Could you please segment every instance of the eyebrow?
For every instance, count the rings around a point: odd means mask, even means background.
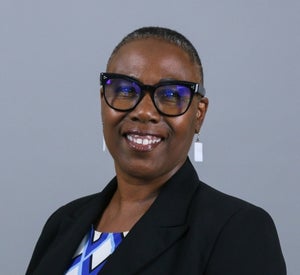
[[[167,81],[182,81],[174,78],[163,78],[161,79],[160,79],[158,83],[164,82]]]

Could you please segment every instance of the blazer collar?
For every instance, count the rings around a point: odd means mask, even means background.
[[[195,170],[188,158],[185,164],[179,170],[164,186],[159,195],[153,204],[140,220],[135,225],[113,254],[109,258],[100,274],[106,275],[113,274],[120,274],[124,275],[135,274],[145,265],[157,257],[166,250],[184,234],[188,228],[186,221],[189,206],[193,196],[199,185],[199,180]]]
[[[145,214],[136,224],[115,251],[109,258],[100,273],[104,275],[118,274],[127,275],[135,273],[149,262],[159,256],[162,252],[166,250],[184,234],[188,228],[185,222],[188,212],[188,208],[194,193],[198,187],[199,180],[195,170],[188,158],[185,163],[169,181],[165,184],[156,200]],[[103,191],[97,194],[87,203],[73,213],[63,219],[58,230],[57,237],[53,242],[34,273],[46,275],[63,274],[67,269],[72,257],[83,237],[88,231],[91,225],[99,219],[115,191],[117,187],[117,181],[115,177],[105,188]]]

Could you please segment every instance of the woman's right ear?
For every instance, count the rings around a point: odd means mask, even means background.
[[[209,102],[208,98],[204,97],[203,97],[199,100],[198,104],[198,108],[196,116],[197,118],[197,124],[195,129],[195,133],[197,133],[199,132],[205,117],[208,107]]]

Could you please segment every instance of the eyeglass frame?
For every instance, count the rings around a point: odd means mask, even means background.
[[[195,94],[199,94],[201,97],[205,97],[206,91],[202,84],[200,83],[186,81],[176,80],[168,80],[160,82],[154,85],[146,85],[137,79],[133,77],[127,75],[114,73],[100,72],[100,85],[103,89],[103,93],[105,101],[109,107],[117,111],[124,112],[129,112],[136,108],[136,107],[142,100],[149,90],[150,97],[157,111],[161,114],[166,116],[173,117],[180,116],[187,112],[192,102],[193,98]],[[167,86],[168,85],[181,85],[189,88],[191,92],[191,96],[188,104],[184,112],[177,114],[167,114],[160,110],[157,106],[154,99],[154,94],[156,89],[163,86]],[[134,106],[128,109],[119,109],[112,106],[108,101],[106,97],[105,90],[105,83],[110,79],[123,79],[132,82],[134,82],[140,87],[141,93],[140,97],[137,101]]]

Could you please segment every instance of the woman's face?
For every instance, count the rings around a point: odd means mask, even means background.
[[[107,146],[114,160],[117,176],[128,179],[137,178],[144,182],[156,180],[164,182],[174,174],[181,166],[185,162],[194,134],[199,131],[204,118],[208,103],[206,98],[199,99],[195,96],[190,107],[187,112],[180,116],[174,117],[168,117],[160,114],[156,109],[149,95],[148,93],[131,112],[121,112],[111,109],[106,103],[101,94],[101,108],[103,124],[103,131]],[[190,59],[187,53],[180,48],[167,42],[153,38],[134,41],[122,46],[113,58],[108,66],[108,72],[123,74],[134,77],[145,84],[152,85],[166,79],[200,82],[199,70]]]

